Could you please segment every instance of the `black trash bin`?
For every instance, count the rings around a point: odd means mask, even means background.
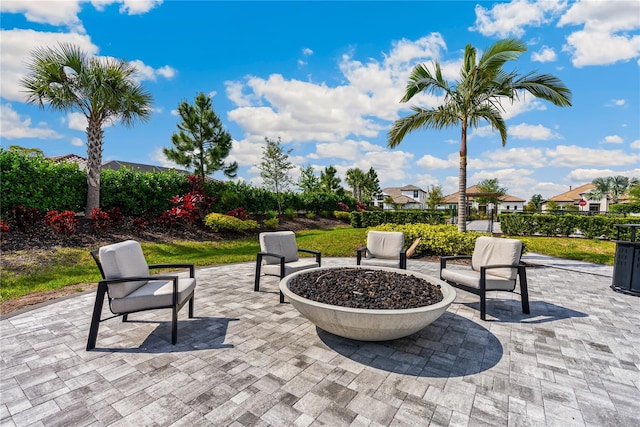
[[[618,230],[624,227],[631,227],[630,240],[626,241],[620,240],[616,240],[616,248],[614,264],[613,279],[611,287],[616,291],[638,296],[640,296],[640,241],[636,241],[636,230],[640,228],[640,224],[617,224]]]

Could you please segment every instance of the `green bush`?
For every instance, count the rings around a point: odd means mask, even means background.
[[[308,212],[306,215],[306,218],[309,219],[314,219],[316,215],[312,212]]]
[[[284,214],[287,218],[292,219],[296,218],[297,215],[295,210],[292,208],[287,208],[286,210],[285,208]]]
[[[277,211],[273,210],[270,210],[265,213],[266,220],[267,219],[272,219],[277,218],[278,214]]]
[[[210,213],[205,218],[205,225],[212,229],[213,232],[230,233],[248,233],[256,230],[260,227],[257,222],[253,220],[243,220],[227,215],[216,213]]]
[[[400,231],[404,233],[405,242],[405,246],[409,246],[420,236],[421,241],[416,249],[417,254],[418,253],[442,256],[466,254],[472,254],[475,246],[475,242],[478,237],[489,234],[472,231],[458,232],[456,225],[433,225],[421,223],[417,224],[383,224],[370,229],[385,231]]]
[[[334,217],[337,219],[346,223],[350,223],[351,219],[351,214],[350,212],[342,211],[334,211]]]
[[[0,213],[3,217],[12,212],[15,207],[34,208],[44,212],[53,210],[82,212],[86,204],[87,185],[85,172],[80,170],[75,162],[62,162],[58,164],[39,155],[30,156],[17,150],[4,150],[0,148],[0,181],[2,188],[0,195]]]
[[[126,167],[116,170],[107,169],[101,172],[101,207],[106,210],[117,207],[126,215],[160,214],[173,206],[169,199],[177,195],[183,195],[189,191],[191,187],[185,175],[174,170],[159,172],[142,172]]]
[[[276,229],[279,225],[279,220],[276,216],[276,218],[272,218],[266,219],[263,221],[265,226],[271,229]]]
[[[446,211],[431,211],[414,209],[416,210],[390,210],[351,212],[351,225],[355,228],[365,228],[374,227],[381,224],[391,223],[396,224],[425,223],[424,224],[445,224]]]
[[[607,215],[565,214],[560,215],[544,213],[525,214],[519,213],[517,214],[500,214],[499,219],[502,232],[508,235],[521,236],[525,235],[566,236],[579,232],[586,238],[598,238],[613,239],[617,238],[619,233],[621,238],[630,238],[630,229],[619,229],[614,225],[619,224],[636,223],[637,219],[633,217],[627,217]]]

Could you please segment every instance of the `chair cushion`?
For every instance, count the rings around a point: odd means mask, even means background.
[[[464,285],[478,289],[480,288],[480,273],[476,271],[469,269],[445,268],[440,271],[442,279],[448,281]],[[515,289],[516,279],[508,279],[498,276],[487,274],[486,277],[486,290],[512,291]]]
[[[310,268],[315,268],[320,266],[316,261],[315,263],[315,258],[302,258],[297,261],[290,262],[285,264],[285,276],[298,271]],[[266,275],[280,276],[280,263],[276,264],[268,264],[263,266],[262,269],[263,273]]]
[[[260,233],[259,238],[261,252],[265,252],[277,254],[285,257],[285,262],[287,263],[299,260],[297,243],[296,243],[294,231],[279,231],[277,232],[266,232]],[[277,257],[263,257],[263,264],[278,264],[279,266],[280,261]]]
[[[111,310],[115,313],[122,313],[139,311],[148,309],[172,306],[173,300],[173,281],[157,280],[151,280],[128,295],[123,298],[119,298],[111,300]],[[189,296],[193,292],[196,283],[195,278],[187,278],[180,277],[178,281],[178,304],[182,304]]]
[[[99,250],[99,259],[105,275],[105,279],[113,279],[131,277],[149,277],[149,269],[140,245],[137,241],[130,240],[125,241],[101,247]],[[145,281],[135,281],[112,284],[108,285],[109,298],[121,298],[126,296],[147,283],[146,279]]]
[[[473,270],[479,272],[481,266],[498,265],[518,265],[521,256],[522,246],[522,242],[514,239],[498,238],[485,236],[481,236],[476,241],[471,263]],[[515,279],[517,275],[517,269],[503,268],[505,269],[492,269],[490,273],[492,276],[496,276],[508,279]]]
[[[396,268],[400,267],[399,261],[399,257],[395,259],[373,258],[365,258],[361,259],[361,264],[359,265],[366,266],[382,266]]]
[[[389,232],[370,230],[367,235],[367,258],[400,259],[400,252],[403,248],[404,242],[404,234],[401,232]]]

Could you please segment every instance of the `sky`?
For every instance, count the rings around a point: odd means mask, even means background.
[[[162,153],[178,130],[177,106],[184,101],[192,103],[200,92],[212,96],[213,108],[234,141],[228,161],[239,162],[238,179],[261,187],[260,164],[266,139],[280,139],[296,168],[290,172],[296,182],[301,167],[312,166],[318,175],[326,167],[334,165],[343,181],[348,168],[376,169],[382,188],[414,185],[426,190],[438,184],[445,195],[458,191],[460,128],[416,130],[393,149],[387,147],[387,134],[394,121],[411,113],[411,105],[429,108],[442,104],[442,96],[422,93],[406,103],[401,102],[411,70],[418,64],[438,61],[450,83],[458,78],[463,50],[468,43],[481,51],[502,38],[519,38],[529,49],[516,61],[509,61],[504,68],[524,74],[534,70],[559,77],[573,93],[572,107],[558,107],[529,95],[503,104],[509,139],[503,148],[499,135],[483,122],[469,132],[467,182],[469,186],[494,177],[509,194],[528,200],[536,193],[548,198],[603,176],[622,175],[640,178],[640,0],[607,1],[517,0],[509,2],[433,1],[280,2],[115,0],[13,1],[0,1],[0,147],[17,146],[41,149],[47,157],[73,153],[86,158],[86,120],[82,114],[56,112],[26,103],[26,93],[19,83],[34,48],[72,42],[91,55],[123,59],[137,66],[136,78],[153,97],[152,119],[126,127],[117,122],[104,128],[103,162],[114,160],[175,167]],[[219,171],[212,177],[226,179]]]

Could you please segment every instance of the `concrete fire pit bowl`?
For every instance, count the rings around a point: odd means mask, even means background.
[[[403,309],[374,309],[352,308],[326,304],[310,300],[293,293],[289,288],[289,283],[296,277],[313,271],[324,270],[328,272],[332,270],[345,267],[324,267],[296,272],[282,279],[279,286],[288,301],[307,319],[323,330],[342,337],[365,341],[385,341],[405,337],[421,330],[441,316],[456,298],[456,293],[453,287],[439,279],[416,272],[392,268],[367,266],[368,267],[352,267],[367,270],[381,270],[414,276],[440,286],[443,296],[443,300],[435,304],[415,308]]]

